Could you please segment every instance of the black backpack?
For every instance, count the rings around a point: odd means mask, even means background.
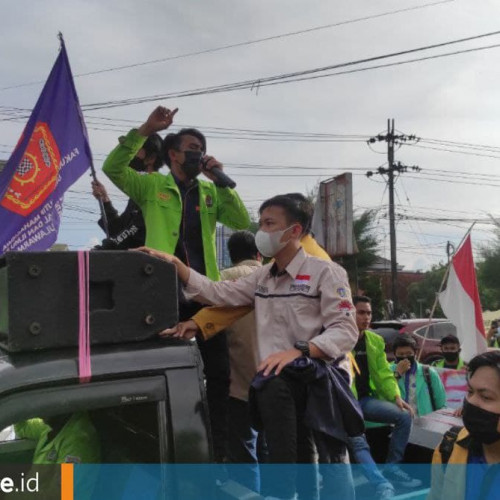
[[[446,465],[448,462],[452,453],[454,446],[458,437],[458,435],[463,428],[463,426],[453,426],[447,431],[445,433],[439,447],[439,451],[441,455],[441,460],[443,465]]]

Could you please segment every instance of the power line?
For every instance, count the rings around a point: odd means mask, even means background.
[[[298,81],[308,80],[319,77],[332,76],[343,72],[317,76],[317,74],[332,70],[400,56],[446,46],[498,35],[500,31],[496,31],[415,48],[347,62],[305,70],[238,82],[165,94],[159,94],[148,96],[126,99],[93,103],[81,106],[86,110],[105,109],[173,98],[177,98],[247,89],[257,89],[261,87]],[[469,49],[412,60],[398,62],[379,67],[403,64],[453,55],[498,47],[500,44]],[[369,67],[353,70],[354,71],[364,71],[378,67]]]
[[[439,182],[454,184],[477,185],[485,187],[500,187],[500,182],[499,184],[491,183],[492,182],[484,183],[487,181],[479,182],[475,182],[455,180],[442,178],[429,177],[424,174],[420,174],[418,177],[409,175],[406,177],[408,178],[424,180],[429,180]]]
[[[453,2],[455,0],[441,0],[439,1],[407,8],[394,10],[381,13],[333,23],[281,34],[269,36],[263,38],[244,41],[203,50],[185,53],[158,59],[124,65],[83,73],[75,74],[74,77],[82,77],[140,67],[148,65],[161,63],[199,55],[217,52],[229,49],[252,45],[269,41],[290,37],[341,26],[384,17],[426,8],[437,6],[441,4]],[[37,81],[0,88],[0,91],[45,83],[44,81]]]
[[[495,151],[500,151],[500,146],[494,146],[482,144],[463,142],[446,140],[442,139],[423,138],[419,138],[421,142],[433,144],[438,144],[448,146],[458,147],[462,148],[464,147],[468,149],[479,149],[479,150],[483,149]]]
[[[500,159],[500,155],[485,154],[474,152],[461,151],[444,148],[440,148],[431,146],[425,146],[418,144],[408,144],[408,146],[417,148],[433,150],[438,151],[448,152],[467,155],[479,157],[486,157],[491,158]]]

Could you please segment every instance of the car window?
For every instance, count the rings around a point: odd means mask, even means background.
[[[444,322],[442,323],[437,323],[435,326],[435,337],[433,338],[440,339],[441,339],[449,335],[453,335],[456,336],[457,334],[456,326],[449,322]]]
[[[95,429],[99,438],[102,457],[101,458],[102,463],[160,463],[160,455],[158,443],[159,439],[159,427],[158,423],[159,407],[163,402],[150,402],[141,404],[91,410],[88,413],[91,424]],[[17,435],[17,426],[15,433],[12,426],[2,431],[4,441],[15,439],[35,439],[29,433]],[[13,447],[3,447],[0,443],[0,463],[10,462],[5,458]],[[38,421],[44,426],[44,416],[39,419],[29,419],[23,422],[23,427],[27,423]]]
[[[399,333],[399,330],[393,328],[381,327],[379,328],[374,328],[373,331],[379,335],[383,337],[385,343],[390,346]]]
[[[451,335],[457,336],[456,327],[452,323],[448,322],[441,322],[430,325],[429,330],[427,337],[428,339],[439,340],[446,336]],[[424,337],[427,327],[426,325],[416,329],[414,333],[422,337]]]
[[[435,334],[435,324],[431,324],[430,326],[426,325],[423,326],[415,330],[414,333],[418,335],[423,338],[425,334],[427,339],[436,339]],[[426,335],[426,331],[428,327],[428,331]]]

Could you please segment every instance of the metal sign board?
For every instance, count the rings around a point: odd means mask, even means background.
[[[353,227],[353,207],[352,184],[352,173],[345,173],[331,179],[321,182],[319,188],[319,193],[313,220],[312,228],[317,240],[323,245],[330,256],[336,257],[355,254],[357,251],[354,240]]]

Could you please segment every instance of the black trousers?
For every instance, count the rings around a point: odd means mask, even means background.
[[[268,381],[263,388],[256,392],[256,398],[259,416],[265,433],[270,464],[300,464],[295,468],[291,466],[276,468],[272,484],[266,484],[266,494],[285,499],[293,498],[297,491],[300,500],[310,499],[315,500],[319,498],[318,472],[316,463],[319,450],[321,462],[329,464],[345,463],[347,451],[345,443],[319,432],[315,432],[304,424],[308,390],[308,385],[296,378],[292,378],[283,373]]]
[[[276,467],[273,471],[273,477],[272,484],[266,484],[266,494],[276,497],[286,499],[293,498],[297,490],[300,499],[318,499],[319,491],[317,470],[313,464],[316,460],[316,451],[313,433],[303,422],[306,405],[307,391],[307,385],[280,375],[270,380],[256,394],[259,415],[265,432],[270,464],[310,464],[306,466],[293,467],[289,465]]]
[[[209,409],[210,424],[213,438],[214,456],[215,461],[219,463],[224,461],[227,454],[228,410],[229,391],[230,381],[230,369],[226,333],[222,332],[207,341],[197,339],[199,348],[204,365],[204,372],[206,383],[207,400]]]
[[[198,345],[203,362],[210,424],[212,435],[215,461],[219,463],[224,461],[227,453],[227,433],[229,389],[230,383],[230,368],[226,332],[222,332],[208,340],[197,338]],[[194,302],[179,300],[179,315],[180,321],[187,321],[204,306]]]

